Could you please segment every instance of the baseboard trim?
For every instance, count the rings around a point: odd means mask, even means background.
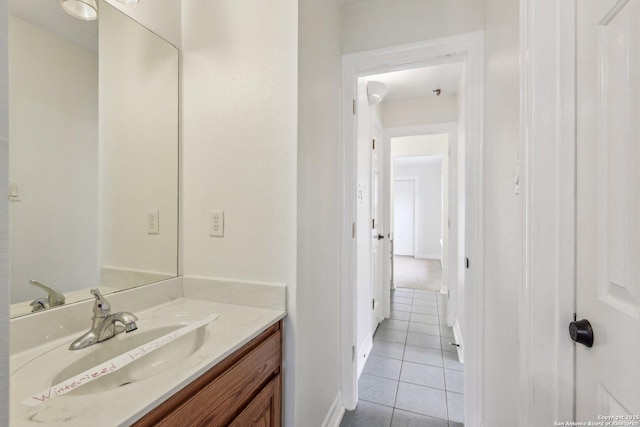
[[[458,358],[460,363],[464,363],[464,346],[462,334],[459,323],[457,317],[454,322],[453,329],[455,343],[458,344],[457,351]]]
[[[442,258],[441,254],[415,254],[415,258],[422,259],[429,259],[438,260],[441,262],[442,262]]]
[[[345,408],[343,404],[341,393],[339,390],[338,393],[323,423],[322,422],[322,427],[339,427],[345,412]]]
[[[357,362],[357,378],[359,379],[361,375],[367,360],[372,350],[373,344],[372,334],[369,334],[367,337],[363,346],[358,352],[357,357],[358,357]]]

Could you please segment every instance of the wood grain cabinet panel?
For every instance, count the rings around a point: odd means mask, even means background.
[[[263,388],[259,395],[249,404],[241,414],[236,417],[230,425],[230,427],[272,427],[281,425],[280,411],[281,403],[281,376],[279,375]]]
[[[245,427],[281,427],[281,374],[282,346],[281,323],[280,321],[214,367],[139,420],[135,427],[160,426],[194,426],[211,427],[222,426]]]

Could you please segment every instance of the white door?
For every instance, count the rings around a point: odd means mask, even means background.
[[[640,0],[578,0],[577,126],[577,296],[576,305],[577,319],[587,319],[593,328],[594,340],[592,348],[576,343],[576,419],[583,421],[600,421],[599,416],[640,416],[640,139]],[[640,420],[631,418],[636,424],[611,424],[616,425],[640,425]]]
[[[372,331],[375,331],[378,325],[383,319],[382,303],[383,297],[383,249],[382,239],[384,239],[382,227],[382,189],[381,180],[382,172],[382,149],[381,145],[382,137],[382,132],[374,123],[373,128],[372,159],[371,168],[372,173],[371,182],[372,195],[371,193],[372,230],[371,235],[372,239],[371,252],[371,288],[372,302]]]
[[[395,180],[393,196],[394,198],[394,255],[414,256],[415,252],[415,181],[411,180]]]

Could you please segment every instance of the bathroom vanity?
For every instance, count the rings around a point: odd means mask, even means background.
[[[11,216],[10,426],[33,426],[232,426],[281,426],[282,348],[286,288],[282,285],[179,276],[179,189],[180,53],[174,45],[123,12],[127,11],[153,25],[156,9],[180,6],[165,4],[122,5],[123,1],[97,0],[98,21],[82,22],[61,10],[59,2],[35,0],[10,0],[10,126]],[[116,321],[129,333],[115,333]],[[180,18],[171,21],[179,34]]]
[[[189,426],[260,426],[269,427],[281,425],[281,377],[282,343],[281,321],[267,330],[149,413],[133,425],[140,427],[188,425]]]
[[[93,301],[87,301],[11,320],[11,359],[10,422],[13,427],[44,425],[49,426],[176,426],[281,426],[282,322],[285,314],[285,286],[218,282],[214,280],[181,277],[117,293],[107,297],[114,311],[126,310],[136,315],[138,329],[129,333],[121,333],[110,339],[79,350],[69,350],[69,344],[89,328]],[[117,366],[122,355],[136,360],[123,367]],[[140,349],[155,343],[157,348],[140,357]]]

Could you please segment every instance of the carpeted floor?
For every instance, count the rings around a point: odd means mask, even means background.
[[[394,256],[394,283],[396,288],[407,288],[440,291],[442,283],[442,270],[439,259],[422,259],[406,256]]]

